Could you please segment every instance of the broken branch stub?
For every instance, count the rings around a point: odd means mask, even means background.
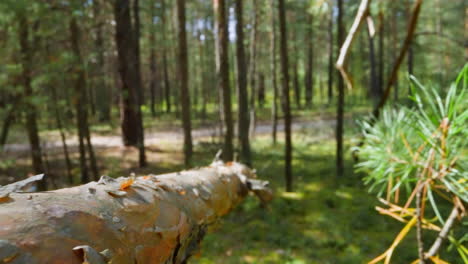
[[[112,179],[104,176],[99,182],[92,182],[81,186],[40,193],[10,193],[8,201],[0,202],[0,263],[114,263],[183,263],[196,252],[207,226],[230,211],[245,198],[249,191],[254,191],[265,203],[272,198],[272,194],[266,183],[253,179],[256,175],[245,166],[238,163],[229,163],[215,162],[211,166],[198,169],[163,175],[138,177],[133,179],[125,178]]]

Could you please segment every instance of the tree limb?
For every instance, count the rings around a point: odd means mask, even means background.
[[[349,32],[340,50],[340,54],[336,63],[336,67],[340,72],[343,78],[346,82],[349,89],[353,88],[352,87],[352,82],[350,77],[345,67],[346,62],[348,57],[350,48],[362,23],[367,16],[369,12],[369,6],[372,0],[362,0],[359,7],[358,12],[353,23]]]
[[[392,72],[386,85],[386,90],[385,88],[384,93],[375,109],[372,114],[375,120],[379,117],[381,109],[382,109],[389,97],[391,89],[397,79],[399,68],[405,57],[413,38],[421,8],[422,0],[416,0],[414,5],[412,14],[410,22],[408,26],[407,34],[399,55],[396,62],[392,69]]]

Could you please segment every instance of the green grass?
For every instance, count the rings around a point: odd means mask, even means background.
[[[261,207],[255,197],[250,197],[235,210],[215,225],[203,241],[200,256],[194,258],[191,263],[207,264],[212,263],[296,263],[365,263],[379,255],[388,248],[403,225],[388,217],[379,215],[374,209],[378,202],[374,195],[367,192],[361,181],[362,175],[354,174],[351,162],[347,161],[347,176],[342,179],[336,179],[334,167],[334,144],[332,140],[315,142],[310,138],[295,144],[293,163],[295,182],[295,193],[284,193],[283,166],[283,145],[271,146],[270,139],[262,139],[254,141],[254,165],[260,178],[270,181],[276,196],[267,209]],[[391,263],[409,263],[417,258],[415,243],[415,233],[412,232],[397,249]],[[204,157],[214,152],[216,148],[197,150]],[[456,253],[452,252],[448,254],[444,252],[442,256],[451,261]],[[208,163],[208,157],[200,160],[200,164]]]

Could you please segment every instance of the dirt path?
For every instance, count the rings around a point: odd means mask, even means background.
[[[322,134],[327,134],[332,133],[335,125],[335,120],[320,120],[304,121],[297,121],[292,124],[292,130],[296,132],[299,131],[304,131],[305,133]],[[150,129],[145,132],[145,145],[149,146],[154,145],[159,145],[162,141],[177,144],[181,143],[183,139],[183,133],[182,128],[178,129],[161,131],[153,131]],[[92,143],[94,147],[101,148],[118,147],[122,146],[121,135],[92,135]],[[192,135],[195,142],[208,138],[220,136],[219,128],[215,127],[205,127],[203,128],[192,130]],[[29,144],[20,143],[18,144],[6,144],[0,154],[21,154],[29,152]],[[42,137],[42,149],[49,151],[62,151],[62,144],[60,140],[55,137],[51,138]],[[272,125],[269,123],[264,123],[256,125],[255,135],[266,135],[272,133]],[[78,147],[78,142],[76,136],[67,139],[68,146],[73,150]],[[278,132],[284,131],[284,125],[281,121],[278,125]]]

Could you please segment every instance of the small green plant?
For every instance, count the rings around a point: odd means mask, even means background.
[[[425,263],[430,260],[435,263],[446,263],[438,257],[442,242],[446,237],[457,250],[464,263],[468,263],[468,249],[462,244],[468,237],[466,233],[459,239],[453,230],[454,223],[466,216],[466,204],[468,200],[468,163],[467,159],[468,117],[468,68],[466,64],[454,84],[450,87],[445,95],[424,86],[411,75],[413,107],[386,108],[377,122],[363,121],[361,125],[365,138],[365,144],[358,148],[362,161],[357,166],[357,170],[366,172],[365,183],[370,186],[370,190],[377,192],[385,207],[376,207],[381,214],[390,216],[406,225],[400,232],[388,250],[368,263],[377,263],[383,260],[389,264],[394,250],[412,228],[416,227],[419,257],[414,263]],[[438,233],[437,237],[429,248],[424,248],[423,230],[430,230]]]

